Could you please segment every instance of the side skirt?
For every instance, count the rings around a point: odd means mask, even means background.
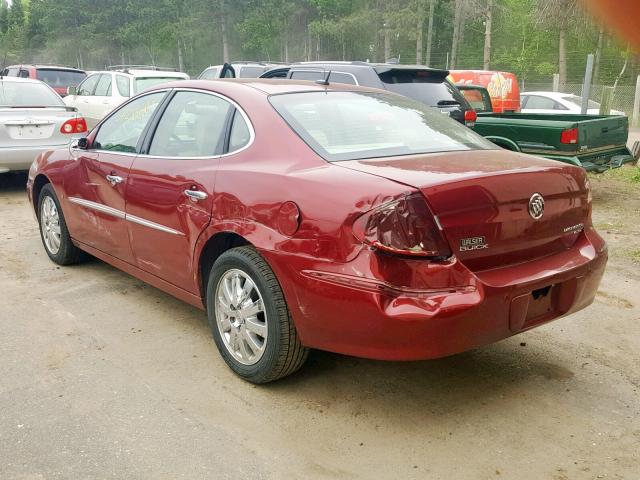
[[[205,311],[205,306],[201,298],[170,283],[137,267],[76,240],[72,239],[73,243],[79,248],[101,260],[130,275],[183,301],[200,309]]]

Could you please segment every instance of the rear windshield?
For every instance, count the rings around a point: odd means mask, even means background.
[[[37,79],[55,88],[58,88],[79,85],[87,76],[84,72],[80,72],[68,70],[48,69],[37,69],[36,74]]]
[[[328,161],[337,161],[427,153],[481,149],[497,149],[495,145],[435,109],[413,100],[396,95],[364,92],[310,92],[276,95],[270,97],[271,104],[299,136],[317,153]]]
[[[36,107],[51,106],[60,106],[64,104],[61,98],[47,86],[39,83],[6,82],[0,81],[0,107],[27,107],[32,106]]]
[[[135,78],[134,82],[135,86],[135,93],[138,93],[151,87],[161,84],[181,80],[185,80],[180,77],[168,77],[139,77]]]
[[[378,75],[387,90],[403,95],[431,106],[438,106],[440,107],[459,104],[464,106],[465,102],[455,87],[440,74],[425,70],[391,70]]]

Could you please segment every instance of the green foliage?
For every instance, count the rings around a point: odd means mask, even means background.
[[[311,60],[320,59],[381,61],[384,56],[385,33],[390,43],[391,55],[412,63],[416,60],[416,42],[420,37],[418,27],[422,30],[423,56],[426,52],[429,0],[60,0],[14,0],[10,9],[0,0],[0,58],[10,62],[55,62],[93,69],[119,63],[152,64],[178,67],[180,57],[189,73],[199,73],[206,65],[223,63],[223,23],[226,29],[231,60]],[[524,82],[550,82],[552,75],[558,71],[558,24],[567,23],[567,75],[569,83],[581,82],[587,53],[595,52],[600,27],[581,13],[573,0],[494,0],[491,68],[512,71]],[[457,68],[482,68],[486,0],[464,0],[464,18],[457,58]],[[454,0],[436,0],[433,27],[431,66],[444,68],[451,51]],[[600,79],[611,84],[620,72],[626,50],[607,33],[601,53]],[[640,69],[640,58],[632,57],[620,84],[632,84]],[[554,14],[556,4],[565,5],[563,19]],[[418,18],[418,11],[424,12],[425,17]]]

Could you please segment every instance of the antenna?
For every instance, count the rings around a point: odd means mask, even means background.
[[[324,79],[318,80],[315,81],[316,84],[327,86],[331,83],[329,83],[329,78],[332,72],[333,71],[329,70],[326,75]]]

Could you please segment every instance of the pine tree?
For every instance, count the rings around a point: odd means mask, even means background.
[[[8,20],[9,28],[15,27],[20,28],[24,26],[25,22],[25,13],[24,6],[21,0],[14,0],[11,5],[9,11]]]

